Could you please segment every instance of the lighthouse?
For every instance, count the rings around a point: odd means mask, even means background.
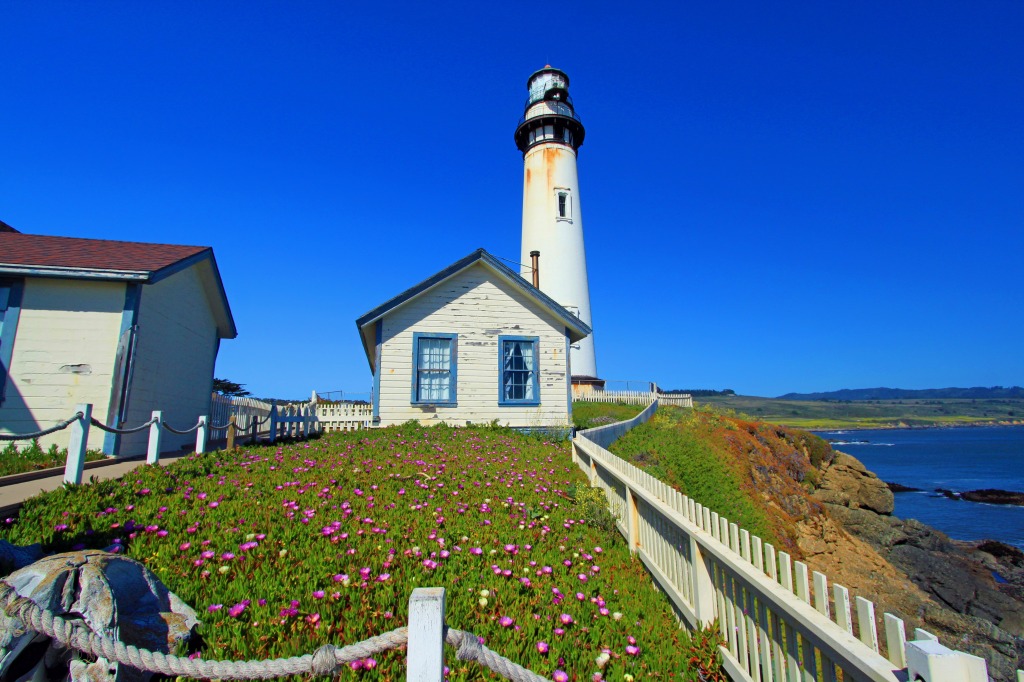
[[[563,71],[547,66],[531,75],[527,83],[529,93],[524,114],[515,132],[515,143],[524,156],[524,176],[521,253],[522,276],[535,282],[542,291],[593,328],[592,322],[577,168],[577,153],[584,140],[585,130],[575,110],[568,92],[569,78]],[[574,386],[598,384],[593,333],[572,347],[570,353],[571,371]]]

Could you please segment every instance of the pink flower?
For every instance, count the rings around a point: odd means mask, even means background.
[[[325,594],[326,593],[322,590],[317,590],[312,593],[313,598],[316,599],[320,599],[324,598]]]
[[[535,644],[537,649],[540,654],[547,654],[549,650],[549,645],[543,641],[539,641]]]
[[[364,668],[368,670],[375,668],[377,665],[377,660],[371,657],[371,658],[364,659],[363,664]]]
[[[628,645],[625,650],[627,654],[633,656],[637,656],[640,651],[639,647],[632,645]]]
[[[208,606],[208,612],[213,613],[218,611],[222,609],[224,605],[220,604],[213,604]]]
[[[556,670],[553,675],[552,679],[556,682],[568,682],[569,678],[566,672],[560,670]]]
[[[506,628],[510,627],[514,624],[514,620],[510,617],[504,616],[499,619],[499,623],[501,626]]]
[[[563,613],[559,617],[559,621],[564,625],[569,625],[574,622],[573,618],[569,614]]]
[[[240,602],[229,608],[228,615],[233,618],[238,618],[245,610],[250,603],[250,600],[244,600]]]

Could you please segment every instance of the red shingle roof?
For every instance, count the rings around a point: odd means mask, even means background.
[[[209,249],[211,247],[158,244],[36,235],[2,231],[0,235],[0,266],[7,265],[78,268],[93,270],[118,270],[155,272]]]

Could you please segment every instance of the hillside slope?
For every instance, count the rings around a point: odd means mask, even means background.
[[[612,450],[780,548],[857,594],[875,602],[879,613],[891,612],[903,618],[909,628],[922,627],[938,635],[946,644],[987,658],[993,679],[1013,680],[1013,672],[1024,660],[1024,555],[996,542],[979,547],[953,542],[940,533],[917,522],[893,518],[893,497],[887,486],[852,457],[835,451],[825,440],[805,432],[768,423],[738,419],[710,411],[662,408],[648,424],[638,427],[614,444]],[[992,577],[993,569],[1008,582],[998,584]]]

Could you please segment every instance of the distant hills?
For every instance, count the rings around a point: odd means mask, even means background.
[[[973,399],[985,400],[998,399],[1024,399],[1024,388],[1017,386],[1008,387],[997,386],[993,387],[951,388],[913,390],[892,388],[845,389],[828,392],[804,393],[790,393],[777,397],[781,400],[812,401],[857,401],[882,400]]]

